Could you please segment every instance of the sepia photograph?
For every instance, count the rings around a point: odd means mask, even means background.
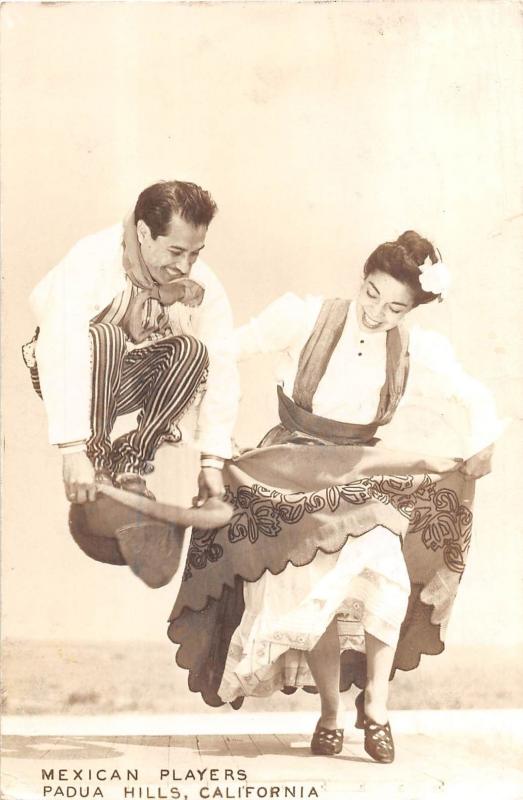
[[[0,155],[2,300],[1,799],[102,798],[109,800],[282,800],[290,798],[402,800],[523,799],[523,531],[518,505],[523,422],[523,206],[523,20],[520,3],[502,0],[339,0],[24,2],[1,4]]]

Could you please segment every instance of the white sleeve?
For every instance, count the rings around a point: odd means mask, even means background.
[[[468,374],[459,362],[449,341],[441,334],[416,327],[411,330],[409,347],[411,363],[406,396],[431,397],[432,402],[451,403],[458,403],[465,412],[468,423],[468,430],[464,434],[464,457],[470,457],[494,442],[505,429],[508,421],[499,419],[492,394],[481,382]]]
[[[92,296],[93,291],[88,254],[79,242],[37,286],[31,295],[30,302],[38,321],[40,332],[35,351],[42,393],[48,418],[49,439],[51,444],[55,444],[88,439],[90,435],[90,410],[91,382],[89,322],[92,311]]]
[[[305,332],[310,331],[311,317],[311,306],[318,313],[321,302],[321,298],[310,297],[305,300],[292,293],[286,293],[275,300],[255,317],[235,331],[235,345],[239,360],[257,354],[281,352],[293,346],[297,340],[302,339]]]
[[[216,278],[208,283],[201,309],[201,313],[195,332],[198,338],[206,345],[209,356],[209,365],[207,385],[198,413],[197,434],[198,444],[202,453],[227,458],[232,457],[232,435],[238,411],[240,390],[233,336],[233,321],[230,303],[222,286]]]

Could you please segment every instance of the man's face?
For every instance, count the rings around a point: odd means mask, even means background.
[[[207,227],[203,225],[196,227],[175,214],[172,218],[165,236],[160,235],[153,239],[149,228],[143,220],[139,220],[137,224],[137,234],[141,249],[141,253],[153,279],[159,284],[165,284],[190,274],[191,268],[205,244]]]

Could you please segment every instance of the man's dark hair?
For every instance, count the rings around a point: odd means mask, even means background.
[[[148,225],[153,239],[167,234],[173,214],[177,214],[187,222],[194,226],[208,226],[216,213],[217,207],[210,194],[194,183],[178,181],[162,181],[148,187],[139,195],[134,212],[134,218],[135,224],[141,219]]]

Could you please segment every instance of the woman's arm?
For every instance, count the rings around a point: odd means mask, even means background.
[[[257,354],[282,352],[290,348],[310,331],[311,321],[319,311],[322,298],[310,297],[303,299],[292,293],[286,293],[275,300],[247,323],[235,330],[235,342],[238,359],[241,360]]]
[[[411,332],[410,346],[411,358],[411,374],[409,378],[409,391],[424,396],[432,395],[429,401],[436,403],[441,402],[442,408],[449,403],[457,403],[465,412],[467,423],[467,430],[463,431],[463,456],[465,460],[461,471],[470,476],[477,478],[490,472],[495,440],[499,437],[506,427],[506,422],[499,419],[492,394],[481,382],[468,374],[460,364],[449,341],[441,334],[416,327]]]

